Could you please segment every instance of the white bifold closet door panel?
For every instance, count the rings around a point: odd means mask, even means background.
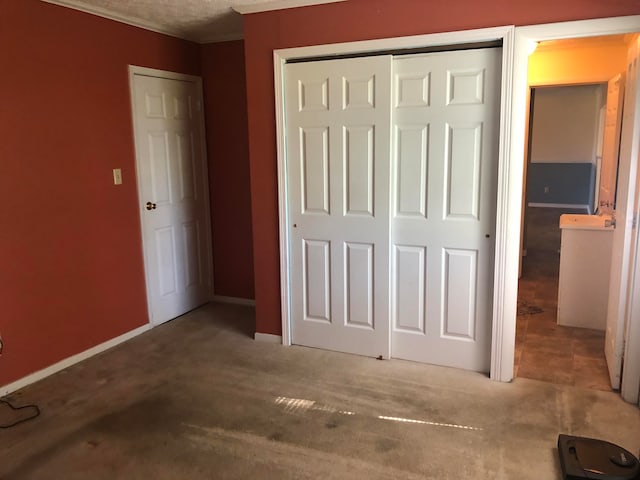
[[[501,73],[501,48],[436,53],[396,58],[393,63],[394,90],[393,107],[393,166],[392,173],[391,265],[392,357],[480,371],[490,371],[490,358],[498,153],[499,149],[499,116]]]
[[[364,355],[389,357],[390,342],[389,311],[389,213],[391,110],[391,56],[293,63],[285,66],[286,137],[291,271],[291,325],[292,343]]]

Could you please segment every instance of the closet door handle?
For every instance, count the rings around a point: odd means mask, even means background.
[[[147,202],[145,206],[146,210],[151,210],[156,209],[157,205],[156,204],[151,202]]]

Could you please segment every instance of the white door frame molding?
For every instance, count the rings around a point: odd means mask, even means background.
[[[284,85],[284,64],[293,59],[381,52],[392,50],[495,41],[502,41],[503,54],[500,121],[501,125],[500,136],[499,165],[498,212],[505,211],[507,207],[504,189],[507,185],[509,141],[508,128],[510,124],[511,73],[513,68],[513,49],[514,27],[510,25],[492,28],[365,41],[274,50],[274,63],[276,114],[280,244],[280,259],[283,345],[291,345],[290,306],[290,275],[288,203],[286,180],[285,122],[283,89]],[[502,345],[503,334],[502,329],[504,313],[502,308],[494,308],[492,331],[492,345]],[[501,358],[496,359],[496,354],[503,352],[501,348],[492,353],[491,377],[497,380],[511,381],[513,366],[513,348],[512,346],[510,362],[511,370],[507,378],[500,376],[500,370],[493,367],[504,364]],[[496,248],[505,244],[506,237],[505,222],[497,221]],[[496,261],[496,278],[505,278],[505,271],[497,271],[505,265],[504,261]],[[494,294],[494,306],[503,305],[495,300],[503,297],[497,296],[498,288]],[[513,305],[513,322],[515,326],[515,299]],[[514,329],[512,343],[516,337]]]
[[[195,82],[198,93],[199,100],[202,104],[199,117],[200,127],[204,135],[205,130],[204,119],[203,87],[202,78],[198,76],[132,65],[128,65],[128,69],[133,135],[134,139],[135,155],[136,178],[140,232],[140,240],[144,247],[144,221],[143,217],[144,211],[142,207],[143,201],[139,171],[140,146],[135,132],[136,124],[135,83],[135,76],[138,75],[173,80]],[[205,250],[206,256],[205,261],[209,264],[210,283],[211,287],[208,296],[211,301],[214,297],[212,237],[210,202],[210,186],[208,181],[203,183],[204,187],[203,193],[205,197],[204,205],[205,211],[205,236],[206,246]],[[145,254],[145,278],[147,301],[148,322],[153,323],[151,317],[151,299]],[[203,136],[202,149],[203,167],[203,173],[208,179],[208,166],[206,150],[206,142]]]
[[[288,203],[286,185],[285,124],[283,86],[283,72],[285,63],[293,59],[384,51],[388,50],[448,45],[499,40],[503,41],[502,82],[500,117],[500,143],[498,177],[496,232],[496,245],[492,326],[491,379],[506,382],[513,380],[516,314],[520,244],[521,202],[523,191],[523,167],[528,57],[530,43],[545,40],[629,33],[640,31],[640,16],[610,18],[558,23],[516,28],[512,26],[365,41],[274,50],[274,60],[279,211],[280,259],[283,345],[291,345],[290,316],[289,240]]]

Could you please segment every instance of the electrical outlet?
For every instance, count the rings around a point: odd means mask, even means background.
[[[550,192],[550,188],[547,186],[545,186],[544,189],[544,193],[548,193]]]

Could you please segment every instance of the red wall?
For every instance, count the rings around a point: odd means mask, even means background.
[[[135,176],[135,165],[127,64],[132,64],[193,74],[200,74],[200,46],[36,0],[0,0],[0,180],[0,333],[6,345],[0,360],[0,385],[8,384],[26,375],[142,325],[148,322]],[[112,168],[122,167],[124,185],[112,185]]]
[[[204,87],[211,202],[214,260],[214,283],[217,295],[254,299],[253,259],[249,178],[249,164],[246,93],[244,58],[244,43],[240,41],[202,45],[202,74],[204,78]]]
[[[537,2],[517,0],[451,0],[447,1],[403,0],[350,0],[346,2],[248,15],[244,17],[245,49],[249,119],[249,137],[256,293],[256,332],[281,334],[276,146],[273,68],[273,50],[279,48],[461,30],[513,24],[524,25],[593,18],[640,14],[640,2],[633,0],[604,1],[600,0],[542,0]]]

